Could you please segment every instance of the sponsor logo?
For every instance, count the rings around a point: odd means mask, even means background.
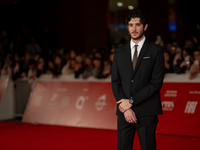
[[[200,94],[200,91],[189,91],[189,94]]]
[[[196,107],[198,103],[197,101],[188,101],[186,105],[185,111],[184,112],[188,114],[194,114],[196,109]]]
[[[75,105],[78,110],[79,110],[83,109],[85,102],[88,98],[89,97],[80,96],[77,100]]]
[[[164,97],[177,97],[177,91],[173,90],[167,90],[165,94],[164,93]]]
[[[99,97],[95,104],[95,107],[97,111],[101,111],[104,107],[106,104],[106,94],[103,94],[103,95]]]
[[[56,92],[54,95],[53,93],[52,99],[51,97],[50,102],[47,103],[47,107],[45,108],[50,109],[55,109],[56,104],[56,100],[58,96],[58,94]]]
[[[172,111],[174,107],[174,102],[172,101],[163,101],[162,104],[162,109],[166,111]]]

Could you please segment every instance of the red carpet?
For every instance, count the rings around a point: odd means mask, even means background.
[[[84,128],[79,128],[59,126],[41,125],[27,124],[8,122],[0,122],[0,150],[116,150],[117,138],[117,132],[114,130],[88,129]],[[167,135],[157,134],[156,136],[158,145],[157,143],[158,150],[200,150],[200,138],[188,137]],[[139,145],[139,141],[136,135],[134,149],[136,150],[140,150]]]

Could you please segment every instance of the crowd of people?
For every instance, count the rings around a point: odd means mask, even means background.
[[[12,42],[8,35],[6,30],[3,30],[0,35],[0,65],[1,75],[11,75],[13,80],[20,78],[26,78],[30,83],[43,74],[51,74],[52,78],[56,78],[60,75],[67,75],[74,74],[75,78],[81,78],[86,79],[91,76],[98,78],[105,78],[110,75],[111,71],[111,66],[113,58],[114,52],[113,48],[109,53],[102,48],[94,48],[89,55],[82,53],[78,53],[74,50],[69,50],[62,48],[54,50],[52,43],[53,39],[49,33],[48,29],[46,29],[38,36],[41,38],[36,40],[36,36],[28,36],[26,28],[21,33],[16,35],[16,39],[14,37]]]
[[[176,42],[169,43],[165,46],[164,45],[162,39],[160,38],[155,41],[155,43],[165,47],[165,52],[164,50],[165,66],[165,73],[177,73],[175,74],[188,73],[189,75],[189,79],[192,79],[197,75],[195,74],[200,73],[200,44],[195,36],[192,37],[192,38],[185,41],[184,45],[181,45]]]
[[[6,30],[2,30],[0,37],[0,65],[1,75],[11,75],[13,80],[20,78],[27,78],[29,82],[31,82],[40,77],[41,74],[51,74],[52,78],[56,78],[60,75],[68,75],[73,74],[75,78],[81,78],[86,79],[91,76],[99,79],[108,77],[111,73],[111,70],[115,47],[108,52],[102,48],[100,49],[96,48],[91,51],[91,54],[87,55],[83,53],[78,53],[74,50],[67,50],[63,48],[54,50],[52,45],[53,41],[53,37],[49,33],[48,29],[44,29],[39,37],[41,38],[36,40],[36,36],[31,36],[27,34],[28,30],[29,29],[25,28],[21,33],[17,34],[13,40],[10,40]],[[194,78],[196,74],[200,72],[200,46],[196,38],[194,37],[191,39],[187,40],[183,46],[179,45],[178,42],[174,42],[164,45],[164,44],[161,38],[158,39],[154,42],[164,47],[165,69],[165,73],[177,73],[177,74],[189,72],[189,78],[192,79]]]

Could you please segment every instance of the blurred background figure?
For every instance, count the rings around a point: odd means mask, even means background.
[[[84,61],[85,70],[83,72],[83,76],[82,77],[83,79],[87,79],[88,77],[92,76],[93,67],[92,60],[90,57],[86,57]]]
[[[28,82],[29,84],[33,84],[36,78],[37,71],[36,67],[36,63],[34,59],[29,59],[28,64],[28,70],[27,74]]]
[[[160,46],[164,47],[164,43],[160,35],[158,35],[156,40],[155,43],[156,44],[160,45]]]
[[[102,70],[102,61],[100,59],[96,58],[93,60],[93,65],[94,67],[92,71],[93,76],[96,78],[101,78]]]
[[[109,60],[104,60],[103,65],[102,78],[104,78],[108,77],[111,73],[111,64]]]
[[[62,65],[63,61],[62,60],[62,56],[58,54],[55,56],[54,63],[54,68],[52,74],[52,78],[55,78],[59,76],[60,74],[61,76]]]
[[[44,75],[47,71],[47,69],[45,61],[43,57],[41,55],[39,59],[38,58],[37,67],[37,75],[36,75],[38,79],[43,73]]]
[[[165,73],[172,73],[173,71],[172,66],[170,62],[170,56],[169,52],[165,51],[164,53],[165,65]]]
[[[200,73],[200,50],[195,50],[194,53],[194,62],[191,67],[190,71],[190,75],[189,78],[192,79],[196,76],[197,73]]]
[[[83,56],[81,55],[76,55],[75,60],[76,61],[75,66],[75,78],[79,78],[80,74],[82,74],[85,68],[85,66],[83,64]]]
[[[190,49],[186,48],[188,49],[184,49],[182,50],[179,46],[176,50],[176,55],[174,56],[173,65],[174,72],[178,74],[188,72],[193,61],[192,57],[189,55]]]
[[[5,60],[4,65],[3,63],[3,67],[1,71],[1,75],[8,75],[12,76],[13,63],[13,59],[11,55],[8,55]]]
[[[75,73],[75,69],[76,63],[75,59],[72,59],[68,60],[68,61],[63,67],[61,71],[63,75],[69,75]]]

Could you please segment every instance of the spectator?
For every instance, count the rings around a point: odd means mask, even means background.
[[[78,78],[80,74],[82,74],[85,68],[83,65],[83,57],[81,55],[77,55],[75,59],[76,60],[75,69],[75,78]]]
[[[164,43],[160,35],[158,35],[156,40],[155,43],[156,44],[161,46],[164,47]]]
[[[62,69],[61,73],[64,75],[68,75],[74,73],[75,71],[76,62],[75,59],[71,59],[73,60],[70,60],[66,63]]]
[[[29,52],[27,52],[25,56],[26,57],[22,57],[22,72],[21,77],[27,78],[25,77],[27,77],[27,73],[29,69],[28,68],[28,63],[30,59],[33,59],[33,57],[31,53]]]
[[[51,74],[53,74],[54,68],[54,64],[52,60],[49,60],[47,65],[47,69],[46,73]]]
[[[85,71],[84,69],[83,76],[82,75],[83,79],[87,79],[88,77],[92,76],[93,72],[91,71],[93,71],[93,67],[91,58],[90,57],[86,57],[84,61]]]
[[[182,73],[186,73],[184,72],[189,71],[191,65],[193,60],[191,56],[189,55],[188,51],[190,51],[190,49],[184,49],[182,53],[182,59],[178,60],[177,61],[177,66],[175,67],[177,67],[175,71],[175,73],[179,74]]]
[[[175,55],[173,61],[173,71],[176,72],[177,72],[177,69],[180,65],[183,59],[182,56],[182,50],[179,46],[175,51]]]
[[[62,64],[63,63],[62,58],[60,55],[56,55],[55,59],[54,60],[54,64],[53,77],[52,75],[53,78],[57,77],[61,74]]]
[[[102,60],[103,58],[103,57],[100,51],[96,51],[95,53],[94,51],[94,59],[97,59]]]
[[[28,69],[29,69],[27,74],[28,82],[28,83],[33,84],[34,80],[35,82],[37,70],[36,67],[36,63],[34,59],[30,59],[28,62]]]
[[[96,59],[93,60],[93,63],[94,67],[92,71],[93,72],[93,76],[96,78],[101,78],[102,71],[102,67],[101,60],[96,58]]]
[[[21,77],[21,75],[20,68],[21,70],[20,66],[20,62],[19,61],[15,61],[13,70],[13,74],[12,79],[15,80],[16,80],[16,79]]]
[[[45,61],[43,57],[41,57],[38,59],[37,66],[37,75],[35,75],[39,78],[41,75],[42,74],[46,73],[46,66]]]
[[[111,64],[109,60],[105,60],[103,63],[103,69],[102,74],[102,78],[105,78],[109,76],[111,72]]]
[[[200,72],[200,50],[195,50],[194,53],[194,62],[191,67],[190,71],[190,75],[189,78],[192,79],[196,76],[196,74]]]
[[[166,51],[164,52],[165,66],[165,73],[172,73],[173,72],[172,67],[170,63],[170,56],[168,52]]]
[[[76,52],[74,50],[70,50],[69,54],[69,58],[67,58],[71,60],[75,59],[76,55]]]
[[[8,54],[7,58],[5,60],[4,65],[1,71],[1,75],[12,75],[12,65],[13,63],[12,56]]]

